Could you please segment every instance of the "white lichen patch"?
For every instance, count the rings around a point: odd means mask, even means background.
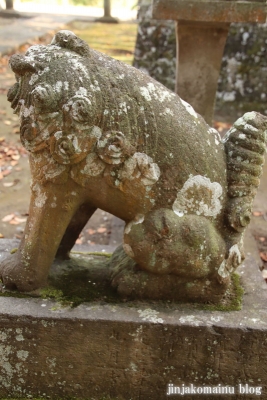
[[[237,131],[235,127],[232,127],[224,136],[221,141],[223,142],[221,143],[226,143],[229,139],[232,133],[235,133]]]
[[[36,193],[36,195],[34,203],[36,207],[41,208],[44,206],[47,199],[47,197],[46,195],[42,190],[38,183],[37,183],[32,187],[32,191]]]
[[[123,168],[119,172],[119,177],[122,181],[127,180],[140,179],[141,183],[145,186],[150,186],[155,184],[158,180],[160,176],[160,170],[157,164],[153,162],[153,159],[144,153],[137,152],[130,158],[125,162]]]
[[[142,96],[148,101],[151,101],[152,100],[152,96],[151,98],[148,88],[144,87],[140,87],[140,91]]]
[[[185,101],[181,99],[181,102],[182,104],[185,108],[187,112],[191,115],[196,118],[198,118],[198,116],[193,107]]]
[[[217,182],[211,182],[209,178],[204,177],[200,175],[191,176],[185,183],[182,189],[178,193],[177,197],[172,207],[174,212],[180,217],[184,216],[186,214],[191,214],[202,215],[212,217],[216,217],[220,212],[222,207],[220,199],[223,193],[222,186]]]
[[[68,61],[72,68],[80,72],[84,72],[83,73],[89,80],[89,75],[87,69],[83,64],[81,61],[81,57],[77,56],[76,56],[73,54],[71,54],[71,56],[68,60]]]
[[[28,351],[20,350],[18,351],[17,352],[17,356],[20,360],[24,361],[28,358],[29,354],[29,352]]]
[[[50,68],[49,67],[45,67],[45,68],[41,70],[41,69],[36,73],[32,74],[30,81],[29,79],[29,84],[32,85],[36,84],[35,83],[39,78],[40,77],[44,74],[50,71]]]
[[[165,108],[164,113],[165,115],[169,115],[174,116],[174,115],[173,111],[169,108],[167,108],[169,107]]]
[[[151,101],[153,97],[153,99],[157,100],[161,103],[162,103],[167,100],[168,101],[169,101],[176,95],[163,87],[159,86],[155,86],[155,84],[151,82],[149,82],[146,86],[140,87],[140,91],[142,96],[148,101]]]
[[[218,274],[223,278],[228,278],[233,271],[241,264],[242,258],[241,253],[237,244],[235,244],[230,248],[228,258],[224,260],[223,261],[220,266],[218,270]]]
[[[125,78],[125,74],[122,73],[122,74],[117,75],[116,78],[120,80],[123,80]]]
[[[87,89],[83,87],[79,87],[79,91],[78,89],[75,94],[77,96],[82,96],[87,97]]]
[[[123,102],[119,104],[120,111],[119,109],[118,114],[119,115],[120,115],[124,112],[126,115],[128,111],[127,107],[126,102]]]
[[[139,317],[142,318],[143,321],[148,321],[154,323],[160,323],[160,324],[164,323],[164,320],[162,318],[158,318],[158,316],[159,312],[155,310],[148,308],[149,309],[141,310],[137,310],[139,314]]]
[[[55,90],[58,94],[59,93],[62,91],[63,83],[62,81],[57,81],[55,84]]]
[[[87,175],[93,177],[95,177],[101,174],[104,170],[106,166],[106,164],[94,153],[90,153],[86,158],[86,164],[81,172],[82,174]]]
[[[194,315],[187,315],[189,316],[180,317],[179,320],[181,323],[182,324],[187,324],[195,326],[199,326],[201,324],[201,320],[200,322]]]
[[[23,118],[27,118],[33,115],[34,113],[34,106],[31,105],[28,109],[24,104],[24,100],[21,100],[19,101],[20,105],[20,118],[25,117]]]
[[[238,129],[245,129],[255,133],[259,130],[255,127],[251,125],[251,120],[257,119],[256,118],[256,113],[254,112],[248,112],[241,117],[234,123],[234,127],[235,127]]]
[[[219,132],[214,128],[210,127],[208,130],[209,133],[214,136],[215,140],[215,144],[218,145],[221,143],[221,138]]]
[[[137,214],[133,220],[128,223],[125,227],[124,232],[125,234],[129,234],[133,225],[141,224],[144,220],[144,215],[142,214]]]

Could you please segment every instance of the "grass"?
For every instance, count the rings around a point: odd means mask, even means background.
[[[68,24],[66,29],[72,30],[75,34],[88,43],[90,47],[106,54],[116,59],[131,65],[133,61],[135,45],[138,25],[134,23],[105,24],[101,23],[94,23],[78,21],[74,21]]]

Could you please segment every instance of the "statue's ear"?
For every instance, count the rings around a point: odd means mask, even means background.
[[[73,32],[66,30],[62,30],[58,32],[57,32],[53,39],[52,40],[51,45],[57,45],[63,48],[65,48],[75,52],[80,55],[84,57],[89,57],[90,55],[90,49],[87,43],[81,39],[76,36]]]
[[[12,70],[15,73],[20,76],[22,76],[27,72],[33,73],[37,71],[37,70],[36,66],[33,66],[29,61],[28,62],[24,56],[17,54],[13,55],[12,55],[9,62]]]

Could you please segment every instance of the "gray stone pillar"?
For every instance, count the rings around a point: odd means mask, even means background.
[[[211,124],[212,120],[218,80],[223,52],[228,33],[229,24],[216,24],[196,23],[188,21],[177,22],[177,53],[176,92],[179,96],[192,105],[197,112],[202,115],[207,122]]]
[[[178,72],[176,90],[178,94],[192,105],[206,120],[210,124],[211,124],[221,61],[229,27],[231,22],[259,22],[264,23],[266,20],[266,1],[254,1],[242,2],[223,0],[218,1],[210,0],[205,2],[192,0],[188,1],[182,0],[154,0],[153,5],[153,17],[157,19],[170,19],[178,21],[177,37],[178,49],[177,56]]]

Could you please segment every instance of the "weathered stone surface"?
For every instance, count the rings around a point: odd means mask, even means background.
[[[217,92],[217,98],[215,112],[232,119],[237,115],[240,115],[250,109],[260,112],[267,115],[266,89],[267,85],[267,48],[266,44],[267,40],[267,24],[258,25],[256,24],[233,24],[230,28],[229,35],[227,40],[223,57]]]
[[[186,21],[178,21],[176,30],[177,36],[177,45],[178,51],[176,68],[176,92],[186,101],[190,103],[199,114],[203,116],[207,123],[212,124],[216,92],[224,48],[229,29],[229,24],[208,24],[204,22]]]
[[[74,309],[64,308],[50,300],[0,297],[0,397],[29,397],[74,398],[87,399],[91,397],[98,400],[107,395],[119,400],[161,400],[166,399],[167,385],[171,383],[178,386],[193,384],[198,387],[209,386],[233,386],[236,390],[234,399],[255,399],[254,395],[238,395],[238,385],[247,383],[250,387],[261,388],[261,398],[265,398],[267,390],[266,379],[267,363],[266,359],[267,343],[266,339],[267,327],[267,290],[257,265],[250,258],[238,269],[245,292],[242,310],[233,312],[209,311],[188,304],[136,302],[117,304],[93,302],[83,304]],[[5,241],[4,247],[8,252],[13,248],[14,244]],[[193,399],[202,400],[204,395],[194,395]]]
[[[159,21],[152,19],[151,1],[146,2],[142,1],[140,5],[139,16],[139,23],[135,49],[133,66],[148,74],[152,77],[166,86],[170,90],[174,91],[175,87],[176,71],[176,38],[175,29],[173,21],[169,21],[163,20]]]
[[[155,288],[147,294],[147,298],[160,299],[160,293],[166,293],[172,278],[190,287],[190,300],[218,299],[218,293],[223,296],[231,280],[230,275],[242,260],[242,234],[249,221],[252,203],[262,170],[267,118],[254,112],[246,114],[240,118],[222,141],[217,131],[207,125],[189,104],[145,74],[93,50],[70,31],[59,31],[49,46],[32,46],[24,56],[16,55],[11,58],[11,66],[17,77],[17,82],[9,91],[8,98],[15,111],[21,118],[21,141],[30,154],[30,162],[33,179],[29,215],[23,239],[17,251],[1,262],[0,275],[6,287],[30,291],[45,285],[49,270],[55,256],[66,258],[80,232],[97,207],[112,213],[126,222],[124,233],[124,252],[136,262],[141,274],[136,274],[135,269],[130,272],[134,277],[134,285],[140,286],[144,273],[156,278],[162,290]],[[120,290],[125,277],[122,270],[115,286]],[[177,291],[174,286],[169,295],[170,299],[177,299]]]

